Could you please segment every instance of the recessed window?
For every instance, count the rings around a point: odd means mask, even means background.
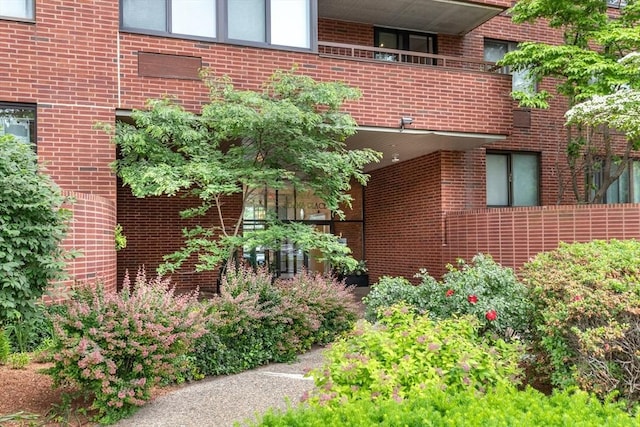
[[[35,106],[22,104],[4,103],[0,103],[0,136],[7,135],[13,135],[18,141],[35,145],[36,141],[35,135],[36,127],[36,110]]]
[[[30,20],[34,20],[34,0],[0,0],[0,17],[5,18],[23,19]]]
[[[227,41],[235,43],[280,46],[307,49],[311,49],[312,29],[314,24],[311,14],[315,0],[121,0],[121,26],[123,30],[162,35],[166,34],[181,37]]]
[[[490,62],[497,62],[503,58],[507,53],[517,49],[517,43],[513,42],[487,39],[484,43],[484,60]],[[504,67],[500,70],[504,73],[512,75],[512,90],[521,92],[532,93],[536,92],[536,86],[535,81],[529,74],[528,70],[514,71],[512,72],[508,67]]]
[[[620,176],[608,187],[604,197],[604,203],[640,203],[640,160],[629,160],[628,165]],[[594,188],[593,193],[602,186],[604,170],[600,170],[595,175],[593,180]],[[617,164],[612,167],[617,168]]]
[[[437,54],[437,36],[434,34],[387,28],[376,27],[374,30],[374,41],[375,47],[386,49],[390,49],[410,51],[432,54]],[[435,61],[431,58],[427,58],[411,55],[401,55],[393,53],[383,52],[376,52],[376,59],[414,63],[425,63],[435,65]]]
[[[488,206],[534,206],[539,205],[540,172],[539,157],[538,153],[506,152],[486,153],[486,197]]]

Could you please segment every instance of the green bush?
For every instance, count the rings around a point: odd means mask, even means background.
[[[303,272],[292,279],[274,279],[265,269],[253,270],[249,268],[230,266],[222,280],[220,295],[213,298],[209,303],[208,311],[211,315],[206,334],[198,339],[194,347],[195,365],[204,375],[215,375],[235,373],[271,362],[286,362],[294,360],[298,354],[307,350],[314,344],[324,344],[342,332],[351,328],[356,318],[356,307],[351,289],[345,288],[343,284],[329,277],[313,275]]]
[[[521,349],[517,343],[507,343],[499,339],[489,345],[488,339],[478,336],[477,321],[471,317],[434,321],[427,316],[415,315],[404,303],[385,309],[377,325],[364,321],[359,322],[348,338],[338,340],[325,352],[326,362],[322,368],[311,372],[317,387],[308,398],[313,402],[331,402],[339,404],[344,400],[374,400],[391,398],[402,400],[421,391],[426,387],[437,386],[453,391],[471,389],[480,391],[503,384],[518,384],[522,372],[518,366],[521,356]]]
[[[418,307],[418,287],[413,285],[405,277],[396,277],[382,276],[374,286],[372,286],[369,292],[363,299],[365,306],[365,317],[368,321],[373,322],[377,320],[379,309],[389,307],[397,303],[404,302],[410,306]],[[429,277],[425,275],[425,281]]]
[[[12,369],[23,369],[31,362],[31,358],[29,353],[20,352],[18,353],[14,353],[10,354],[7,360],[7,365]]]
[[[437,281],[424,270],[415,276],[422,278],[420,285],[414,286],[404,279],[393,279],[385,278],[375,285],[364,301],[367,307],[367,318],[371,319],[378,308],[400,301],[405,301],[419,313],[428,312],[433,319],[445,319],[462,315],[471,315],[477,319],[483,333],[490,332],[503,337],[511,337],[515,335],[526,336],[529,328],[528,324],[531,312],[531,305],[527,295],[527,289],[517,278],[512,269],[500,266],[489,255],[477,254],[469,265],[460,259],[457,268],[450,265],[441,282]]]
[[[521,392],[509,387],[500,387],[481,396],[471,390],[453,393],[429,387],[419,394],[411,396],[400,403],[394,400],[376,401],[366,400],[346,402],[337,407],[321,406],[301,407],[282,413],[272,410],[263,416],[259,422],[251,425],[267,427],[314,427],[337,426],[345,427],[386,426],[390,427],[403,426],[509,427],[514,426],[541,427],[579,426],[586,427],[617,426],[615,427],[638,426],[638,420],[632,417],[617,405],[609,403],[603,403],[583,392],[565,392],[547,396],[530,388]]]
[[[127,277],[120,293],[108,292],[100,285],[78,289],[72,300],[68,302],[66,311],[53,316],[55,334],[52,346],[55,362],[49,372],[53,377],[55,385],[71,385],[93,399],[92,407],[98,411],[97,419],[104,423],[111,423],[132,413],[148,399],[151,388],[159,382],[174,379],[182,356],[190,353],[192,340],[204,333],[204,319],[195,293],[176,297],[168,281],[160,278],[148,280],[142,270],[136,277],[135,284],[131,288]]]
[[[70,217],[70,210],[60,208],[65,200],[49,177],[40,172],[37,163],[37,158],[32,146],[16,141],[12,136],[0,136],[0,218],[0,325],[23,319],[28,319],[37,309],[36,305],[52,281],[60,279],[64,276],[64,254],[60,244],[67,230],[67,221]]]
[[[615,391],[631,405],[640,400],[640,319],[640,242],[611,240],[585,243],[563,244],[556,250],[539,254],[523,267],[522,278],[530,287],[532,300],[535,306],[536,341],[544,357],[543,361],[551,367],[551,378],[554,386],[563,387],[577,385],[602,397]]]
[[[0,328],[0,365],[7,364],[8,357],[11,352],[11,348],[10,344],[9,339],[5,330]]]

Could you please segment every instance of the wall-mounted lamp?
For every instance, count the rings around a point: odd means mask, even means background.
[[[406,125],[411,125],[413,122],[413,118],[411,117],[401,117],[400,122],[400,128],[403,129],[404,129]]]
[[[391,161],[394,163],[395,163],[400,161],[399,156],[399,154],[398,153],[394,153],[393,152]]]

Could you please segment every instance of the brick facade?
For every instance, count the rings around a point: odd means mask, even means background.
[[[69,265],[74,280],[103,280],[111,288],[121,281],[126,270],[132,273],[141,265],[154,270],[163,257],[182,245],[181,229],[189,224],[178,217],[178,211],[194,202],[179,197],[138,199],[118,183],[109,165],[117,155],[107,132],[94,128],[96,123],[114,124],[117,112],[143,107],[146,99],[173,96],[188,109],[196,112],[209,99],[205,85],[194,77],[199,63],[217,75],[228,74],[239,88],[255,90],[277,69],[297,68],[299,72],[323,81],[340,80],[361,89],[362,98],[346,107],[362,127],[397,129],[399,117],[409,115],[414,118],[413,130],[504,136],[503,140],[485,147],[456,151],[444,149],[373,171],[367,189],[354,188],[355,204],[344,223],[336,223],[333,231],[346,237],[357,258],[366,257],[373,281],[383,274],[411,277],[423,266],[436,275],[453,258],[484,248],[499,254],[509,264],[523,261],[522,241],[513,237],[514,249],[503,249],[512,243],[489,242],[494,225],[502,230],[521,220],[519,210],[486,211],[485,150],[521,150],[539,153],[541,161],[541,205],[572,204],[572,196],[558,185],[567,175],[562,147],[565,137],[563,113],[566,106],[560,97],[553,100],[549,111],[521,111],[510,98],[511,78],[507,75],[479,71],[463,61],[483,61],[484,39],[561,42],[561,35],[542,25],[514,25],[504,12],[464,35],[438,35],[438,54],[462,59],[457,66],[427,66],[376,61],[370,56],[357,59],[307,52],[224,44],[208,41],[138,34],[119,30],[119,2],[112,0],[67,1],[36,1],[35,23],[0,19],[0,44],[4,62],[0,72],[0,102],[37,104],[37,149],[40,160],[54,180],[78,201],[73,207],[75,222],[66,245],[83,251],[85,256]],[[373,24],[318,18],[318,41],[372,47],[374,37]],[[194,274],[192,263],[172,278],[183,287],[212,287],[217,273]],[[121,223],[128,240],[128,247],[116,256],[112,237],[114,224]],[[620,224],[615,215],[638,215],[634,209],[614,208],[606,220]],[[508,8],[512,0],[482,0],[473,3]],[[537,230],[534,210],[525,212],[532,230]],[[239,213],[239,205],[232,200],[225,206],[233,213]],[[553,82],[543,81],[540,88],[553,92]],[[529,239],[527,248],[548,247]],[[475,229],[491,231],[481,236]],[[475,247],[468,236],[476,236]],[[603,217],[591,214],[590,221]],[[606,235],[614,238],[617,229]],[[212,217],[207,224],[217,225]]]

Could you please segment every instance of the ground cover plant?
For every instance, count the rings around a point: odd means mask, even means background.
[[[112,423],[130,414],[149,399],[151,388],[163,380],[172,380],[182,367],[179,362],[189,353],[192,340],[204,333],[204,318],[195,294],[176,296],[168,281],[160,278],[149,279],[140,271],[131,287],[127,279],[120,293],[106,291],[100,284],[77,289],[72,299],[66,303],[67,308],[63,313],[54,315],[53,319],[55,332],[51,349],[54,356],[54,365],[49,371],[56,386],[71,386],[90,398],[93,403],[91,408],[98,410],[97,420],[103,423]]]
[[[308,400],[315,403],[338,404],[353,400],[378,400],[393,399],[401,401],[412,395],[419,394],[425,389],[435,387],[451,391],[472,390],[479,392],[501,385],[514,385],[520,381],[522,374],[519,364],[522,354],[520,343],[508,343],[500,339],[492,340],[479,335],[479,326],[477,320],[470,316],[435,321],[426,315],[417,315],[405,304],[399,304],[382,310],[378,325],[373,325],[365,321],[360,321],[355,329],[347,338],[336,340],[325,353],[326,362],[322,369],[312,371],[311,375],[316,382],[317,389],[310,395]]]
[[[447,319],[455,316],[470,315],[476,318],[483,333],[494,333],[501,337],[528,336],[528,320],[530,316],[531,306],[527,294],[527,289],[518,279],[512,269],[500,266],[489,255],[477,254],[469,264],[459,259],[457,266],[447,265],[448,271],[439,282],[428,274],[426,270],[422,270],[415,276],[421,279],[420,285],[414,286],[407,279],[384,277],[372,288],[368,296],[364,298],[367,319],[375,321],[380,308],[389,306],[403,300],[418,313],[427,313],[434,319]]]
[[[603,398],[613,391],[631,406],[640,400],[640,358],[640,268],[640,242],[633,240],[624,241],[612,240],[607,242],[602,240],[585,243],[563,244],[556,250],[539,254],[523,267],[522,278],[531,287],[531,297],[535,307],[536,342],[542,357],[540,364],[542,368],[549,368],[553,385],[563,388],[576,385]]]

